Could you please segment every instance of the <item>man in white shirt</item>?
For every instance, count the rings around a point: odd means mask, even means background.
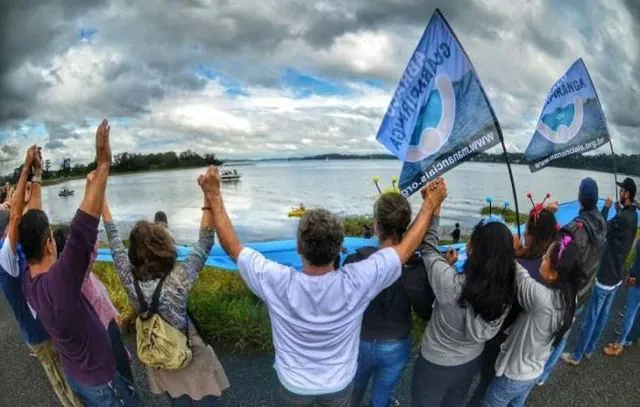
[[[280,383],[281,406],[350,406],[352,383],[357,368],[358,344],[363,314],[369,303],[383,290],[400,277],[402,265],[413,255],[426,233],[434,212],[446,197],[446,187],[443,179],[434,180],[423,192],[424,201],[418,215],[402,241],[396,246],[380,250],[362,262],[351,263],[335,271],[333,264],[340,252],[344,237],[343,227],[336,216],[325,210],[308,210],[299,222],[297,244],[303,263],[302,272],[266,259],[262,254],[241,245],[229,219],[221,196],[218,170],[212,166],[202,178],[215,177],[219,182],[201,182],[211,187],[205,191],[210,206],[203,209],[213,211],[216,231],[221,244],[227,254],[237,262],[241,276],[250,289],[267,304],[272,325],[274,346],[276,351],[275,367]]]

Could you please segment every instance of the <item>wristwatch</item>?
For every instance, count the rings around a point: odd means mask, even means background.
[[[31,177],[31,182],[34,183],[41,183],[42,181],[41,176],[35,176],[35,175]]]

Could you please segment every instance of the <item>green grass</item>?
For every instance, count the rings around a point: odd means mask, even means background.
[[[502,215],[507,223],[516,224],[516,212],[510,209],[506,209],[503,214],[503,208],[497,207],[499,208],[493,207],[492,212],[495,215]],[[526,224],[528,220],[528,215],[521,213],[519,219],[521,224]],[[480,213],[484,216],[489,215],[490,211],[489,206],[486,206],[481,209]]]
[[[372,232],[373,230],[373,217],[368,215],[362,215],[360,216],[353,216],[345,218],[343,222],[344,227],[346,236],[364,236],[365,228],[369,227]]]

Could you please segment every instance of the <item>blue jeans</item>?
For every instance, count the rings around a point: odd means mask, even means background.
[[[364,393],[371,378],[373,378],[371,393],[371,406],[376,407],[386,407],[390,404],[392,392],[410,359],[412,346],[410,338],[400,340],[378,341],[361,341],[359,347],[358,366],[354,382],[354,399],[353,406],[360,406],[364,397]]]
[[[628,338],[629,341],[634,342],[640,341],[640,311],[636,316],[634,325]]]
[[[512,380],[504,376],[494,378],[486,394],[484,402],[484,407],[524,407],[527,398],[537,381],[537,379],[522,381],[516,380]]]
[[[585,354],[592,354],[595,350],[599,340],[606,326],[612,304],[619,287],[611,290],[605,290],[594,285],[593,293],[589,302],[589,307],[583,325],[583,329],[577,346],[573,353],[574,360],[580,361]]]
[[[551,354],[545,365],[543,372],[539,379],[539,382],[544,382],[552,372],[555,366],[559,360],[567,344],[571,331],[571,326],[565,334],[562,339],[560,343],[553,349]],[[584,306],[576,310],[575,316],[578,317],[582,315],[584,311]]]
[[[631,341],[632,337],[628,338],[628,337],[632,330],[636,316],[640,307],[640,287],[630,287],[628,290],[627,297],[626,310],[624,318],[623,330],[617,342],[620,344],[625,344]]]
[[[482,355],[475,359],[462,365],[454,366],[446,366],[436,365],[427,361],[420,353],[417,358],[412,377],[411,388],[411,407],[459,407],[464,405],[470,388],[477,373],[481,371],[482,367]]]
[[[135,389],[134,385],[117,372],[114,379],[106,384],[95,386],[87,386],[76,381],[67,375],[67,379],[70,387],[87,407],[142,407],[142,403]]]

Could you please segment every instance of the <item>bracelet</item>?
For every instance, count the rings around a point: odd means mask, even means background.
[[[41,177],[39,176],[32,176],[31,181],[33,183],[40,183],[41,185]]]
[[[205,206],[201,208],[202,210],[203,211],[207,211],[205,210],[212,211],[212,208],[209,206]]]

